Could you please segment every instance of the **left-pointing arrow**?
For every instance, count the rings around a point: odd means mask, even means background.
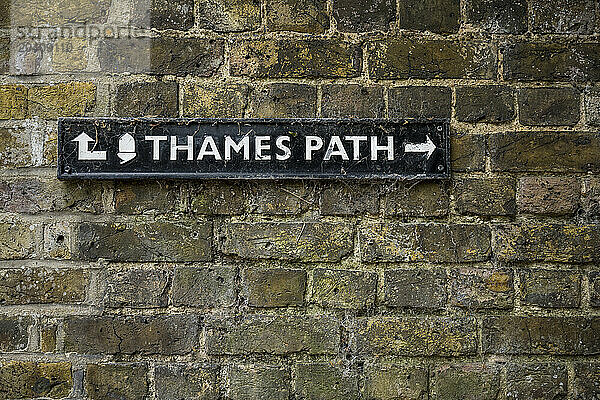
[[[78,160],[82,160],[103,161],[107,160],[106,151],[89,151],[89,143],[94,142],[94,139],[93,139],[85,133],[82,133],[71,141],[78,142]]]

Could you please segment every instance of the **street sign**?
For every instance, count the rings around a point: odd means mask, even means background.
[[[59,120],[58,151],[58,178],[63,179],[116,179],[169,178],[196,179],[203,178],[244,179],[383,178],[405,178],[440,179],[449,177],[449,122],[442,120],[415,121],[367,119],[160,119],[63,118]]]

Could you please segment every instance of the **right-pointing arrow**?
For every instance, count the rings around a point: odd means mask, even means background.
[[[427,153],[427,159],[429,159],[437,147],[432,141],[429,136],[426,136],[427,140],[425,143],[419,143],[415,144],[413,143],[409,143],[405,144],[405,148],[404,149],[405,153]]]
[[[106,151],[89,151],[89,143],[94,142],[94,139],[93,139],[85,133],[82,133],[71,141],[78,142],[78,160],[82,160],[103,161],[107,160]]]

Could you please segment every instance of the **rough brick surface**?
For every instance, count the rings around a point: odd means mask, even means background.
[[[180,399],[187,398],[196,398],[202,400],[210,400],[218,395],[217,381],[218,369],[215,365],[199,365],[184,363],[186,364],[178,364],[158,365],[155,367],[154,378],[158,398],[176,398]]]
[[[370,364],[365,367],[364,397],[368,398],[386,400],[391,400],[399,398],[416,399],[426,398],[427,394],[427,389],[428,373],[427,368],[419,367],[408,367],[397,365],[390,365]]]
[[[596,271],[589,272],[590,295],[590,302],[592,307],[600,307],[600,272]]]
[[[107,298],[106,302],[108,307],[124,307],[143,308],[164,307],[168,305],[168,287],[170,279],[168,270],[158,270],[136,269],[123,271],[116,270],[109,273],[107,279],[108,286],[106,294]]]
[[[275,31],[291,31],[309,33],[323,33],[329,29],[330,23],[327,13],[327,2],[324,0],[269,0],[266,4],[266,24],[268,29]]]
[[[0,270],[0,304],[4,305],[57,303],[70,304],[76,304],[84,302],[86,297],[86,289],[88,285],[89,273],[83,270],[30,268]]]
[[[512,271],[505,269],[487,269],[462,268],[458,269],[452,269],[449,274],[451,285],[449,300],[451,305],[473,309],[510,309],[513,305],[513,298],[514,292]]]
[[[567,383],[568,379],[566,366],[561,364],[545,364],[537,363],[533,364],[517,365],[513,364],[509,365],[507,371],[507,399],[520,399],[524,398],[533,399],[567,399]]]
[[[312,399],[353,400],[358,398],[358,379],[355,373],[351,371],[345,371],[337,367],[327,363],[303,363],[295,366],[295,385],[297,394],[301,398]]]
[[[91,399],[97,399],[116,398],[130,400],[143,398],[148,393],[147,366],[139,364],[103,364],[101,365],[91,364],[86,367],[85,387]]]
[[[575,371],[574,388],[576,399],[588,399],[596,397],[600,394],[600,363],[588,362],[575,363]]]
[[[248,305],[258,307],[275,307],[300,306],[304,304],[304,298],[306,289],[307,275],[304,270],[296,270],[279,268],[277,269],[245,269],[242,274],[243,284],[243,295],[247,297]]]
[[[492,46],[479,42],[456,42],[448,40],[436,40],[418,41],[406,39],[399,39],[386,41],[376,41],[369,44],[371,50],[369,58],[370,72],[375,79],[397,79],[418,78],[422,79],[449,78],[492,79],[496,77],[496,57]],[[435,68],[430,67],[435,64]]]
[[[365,308],[373,305],[375,301],[377,278],[376,274],[356,271],[316,269],[312,274],[312,290],[311,297],[312,301],[325,307],[340,308]]]
[[[431,373],[431,382],[430,382],[432,398],[437,399],[459,400],[460,399],[494,399],[500,397],[500,369],[496,366],[492,364],[488,365],[482,364],[464,364],[462,365],[444,365],[434,369]]]
[[[169,355],[189,353],[196,344],[197,327],[198,322],[196,317],[191,315],[171,315],[169,316],[141,317],[122,317],[118,318],[108,317],[68,317],[64,323],[65,329],[64,346],[66,351],[84,354],[161,354]]]
[[[115,109],[116,116],[125,117],[131,116],[178,117],[178,85],[174,82],[153,82],[151,83],[137,83],[125,84],[118,87],[116,92]]]
[[[324,223],[232,223],[224,226],[225,240],[222,246],[222,251],[226,254],[230,254],[252,259],[262,259],[269,258],[289,260],[316,261],[338,261],[351,252],[353,243],[352,230],[349,226]]]
[[[471,224],[449,226],[434,224],[410,224],[388,223],[386,224],[371,224],[360,228],[359,235],[362,256],[365,261],[372,262],[401,262],[416,261],[449,262],[482,261],[488,258],[490,251],[490,232],[488,226]]]
[[[66,362],[50,363],[39,363],[23,361],[10,361],[4,362],[0,365],[0,395],[4,398],[8,399],[19,398],[37,398],[42,397],[47,398],[58,399],[67,397],[71,391],[73,384],[73,379],[71,371],[71,364]]]
[[[235,365],[230,368],[228,372],[229,382],[228,398],[235,400],[249,400],[263,397],[276,400],[280,399],[285,400],[290,397],[289,376],[288,371],[284,368],[273,366],[251,365]]]
[[[518,100],[520,113],[519,118],[520,122],[524,125],[541,126],[564,125],[574,125],[579,121],[580,115],[580,94],[577,89],[567,88],[534,88],[530,89],[521,89],[518,93]]]
[[[572,214],[577,210],[581,191],[579,182],[576,178],[554,177],[524,177],[519,180],[517,199],[518,207],[520,212],[536,214],[557,215],[565,215]]]
[[[451,89],[446,87],[428,86],[419,87],[417,86],[408,86],[406,87],[396,87],[389,89],[389,116],[393,118],[449,118],[452,110],[452,94]]]
[[[571,308],[579,306],[581,293],[581,277],[579,273],[575,271],[559,271],[537,270],[529,269],[520,272],[521,290],[521,303],[527,305],[533,305],[548,308]]]
[[[510,87],[496,86],[485,86],[481,87],[460,87],[456,89],[456,117],[459,121],[472,122],[481,122],[498,123],[510,121],[515,118],[515,101],[514,92]]]
[[[383,118],[385,109],[382,87],[366,87],[359,85],[325,85],[322,90],[322,115],[326,118],[338,118],[342,117],[349,118]],[[350,97],[354,101],[347,101]]]
[[[231,317],[217,317],[207,320],[206,340],[208,353],[217,355],[222,354],[236,355],[249,353],[284,354],[298,353],[317,354],[336,354],[339,343],[338,335],[339,325],[335,319],[323,315],[310,317],[255,315],[241,318]]]
[[[383,31],[389,30],[390,24],[396,17],[396,2],[389,0],[375,0],[371,2],[356,2],[352,0],[335,0],[333,3],[333,13],[336,20],[338,29],[343,32],[361,32],[378,30]]]
[[[527,22],[528,6],[525,0],[504,1],[502,0],[471,0],[467,6],[467,22],[479,27],[486,32],[495,33],[500,33],[521,34],[527,32]]]
[[[378,317],[374,318],[361,318],[358,322],[355,341],[356,351],[363,356],[372,355],[427,356],[451,356],[475,354],[477,347],[476,321],[472,318],[429,317],[425,318],[413,317]]]
[[[427,270],[423,269],[405,270],[397,269],[395,270],[386,270],[384,273],[385,304],[391,307],[399,307],[432,309],[441,308],[445,306],[447,300],[446,285],[446,275],[445,271],[437,270]]]
[[[494,251],[500,260],[511,261],[542,261],[571,262],[578,263],[599,261],[600,253],[597,247],[593,245],[600,239],[600,225],[533,225],[529,226],[519,225],[498,225],[495,230],[493,243]]]
[[[577,172],[596,171],[600,170],[600,164],[598,160],[600,156],[600,135],[592,133],[519,132],[512,132],[508,133],[500,133],[491,135],[488,140],[492,170],[497,171],[559,172]],[[563,151],[566,147],[570,151]]]
[[[591,355],[600,353],[600,346],[598,328],[600,324],[600,320],[596,317],[587,318],[583,317],[522,317],[499,316],[495,317],[488,317],[483,320],[482,340],[484,353],[505,354],[545,354],[568,355]]]
[[[456,206],[458,213],[469,215],[511,215],[515,214],[516,208],[516,202],[515,197],[516,193],[514,180],[510,178],[492,178],[490,179],[469,179],[457,180],[454,190],[454,194],[456,201]]]
[[[444,216],[448,213],[449,205],[449,191],[446,182],[418,182],[413,183],[401,183],[391,187],[387,185],[387,192],[383,197],[382,202],[383,212],[387,215],[396,217],[401,216],[434,217],[440,217]]]
[[[173,278],[172,299],[173,304],[177,306],[218,307],[227,307],[233,305],[236,296],[233,285],[236,273],[235,268],[229,267],[200,268],[190,267],[178,267]]]

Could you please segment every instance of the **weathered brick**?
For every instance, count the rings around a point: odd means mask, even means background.
[[[514,90],[508,87],[502,86],[488,86],[466,87],[456,88],[456,120],[475,123],[476,122],[498,123],[512,121],[515,117],[515,99]]]
[[[300,306],[304,304],[304,297],[306,289],[306,282],[307,278],[306,271],[302,270],[280,268],[266,269],[249,268],[242,271],[242,295],[246,297],[248,305],[255,307],[277,307]]]
[[[91,83],[82,83],[76,82],[46,86],[34,86],[29,88],[27,93],[28,101],[28,114],[42,118],[49,119],[54,119],[60,117],[70,117],[83,116],[92,109],[95,103],[96,91],[96,86]]]
[[[324,85],[322,91],[322,116],[325,118],[383,118],[385,111],[384,96],[382,87],[372,86],[364,86],[356,84],[341,85],[337,84],[335,85]],[[352,99],[352,101],[347,100]]]
[[[575,397],[574,398],[578,400],[584,400],[597,398],[600,394],[600,363],[588,362],[577,362],[575,365],[575,374],[573,384]]]
[[[483,171],[485,167],[486,145],[486,138],[482,135],[451,134],[450,140],[451,146],[451,167],[454,172],[474,172]]]
[[[247,117],[254,118],[310,118],[316,116],[317,93],[315,86],[301,84],[279,83],[273,83],[260,86],[254,89],[249,97]]]
[[[512,309],[514,292],[512,271],[508,269],[490,269],[468,268],[450,269],[450,304],[455,306],[464,307],[470,309]]]
[[[523,88],[518,91],[519,113],[519,121],[524,125],[544,126],[563,125],[574,125],[578,123],[580,116],[580,91],[574,88]]]
[[[525,269],[520,271],[521,291],[521,303],[527,305],[533,305],[546,308],[557,308],[578,307],[580,304],[581,288],[581,275],[576,271],[544,270]]]
[[[591,176],[584,181],[582,193],[582,197],[581,202],[585,217],[592,219],[598,219],[600,216],[600,177]]]
[[[176,211],[182,207],[179,204],[180,198],[179,194],[180,186],[174,183],[166,181],[135,182],[135,183],[120,181],[115,182],[114,203],[115,211],[120,214],[135,214],[162,213]]]
[[[408,270],[394,269],[394,270],[384,270],[384,282],[385,304],[391,307],[398,307],[436,309],[444,307],[447,301],[446,284],[446,274],[444,270],[424,269],[412,269]]]
[[[417,119],[436,118],[450,118],[452,109],[452,92],[450,88],[437,86],[409,86],[405,87],[396,87],[388,89],[389,103],[389,114],[390,118],[399,118],[404,119],[413,118]]]
[[[482,261],[488,259],[490,252],[490,230],[486,225],[463,224],[448,225],[436,224],[422,224],[380,223],[365,225],[359,230],[359,237],[363,261],[372,262],[405,262],[412,261],[455,262]]]
[[[600,261],[600,248],[596,245],[600,240],[600,225],[559,225],[555,224],[539,225],[508,225],[496,225],[494,234],[493,245],[495,255],[502,261],[524,261],[573,262],[577,263]]]
[[[54,352],[57,346],[57,325],[53,324],[43,325],[40,329],[40,350],[47,353]]]
[[[277,400],[286,400],[290,398],[289,373],[285,368],[276,366],[254,365],[234,365],[230,367],[228,374],[229,386],[227,394],[227,399],[238,400],[251,400],[261,398]]]
[[[535,33],[569,33],[590,34],[594,32],[596,16],[595,11],[596,3],[592,0],[577,0],[573,1],[565,0],[558,1],[553,4],[543,0],[529,0],[531,8],[531,30]]]
[[[21,269],[0,270],[0,304],[5,305],[58,303],[75,304],[84,302],[89,278],[88,273],[83,270],[32,268],[23,268]]]
[[[10,46],[11,41],[10,38],[0,38],[0,74],[4,74],[9,72],[11,51]],[[0,28],[9,25],[8,17],[9,13],[3,9],[0,9]],[[8,4],[4,7],[8,7],[9,5],[8,1],[4,1]],[[4,6],[0,2],[0,7]]]
[[[71,364],[66,362],[48,363],[40,363],[25,361],[4,361],[0,367],[0,395],[3,399],[40,398],[50,398],[54,399],[65,398],[70,394],[73,384],[73,379],[71,369]]]
[[[495,215],[514,215],[516,210],[516,197],[515,180],[512,178],[468,178],[455,181],[454,194],[456,201],[456,208],[459,214],[474,215],[484,215],[488,216]]]
[[[499,0],[471,0],[466,9],[467,13],[467,22],[473,24],[490,33],[498,33],[521,34],[527,32],[527,22],[528,8],[526,0],[513,0],[509,1]]]
[[[585,107],[586,123],[590,125],[596,126],[600,126],[600,89],[596,88],[590,88],[585,91],[584,102]]]
[[[600,80],[600,45],[593,43],[580,43],[574,44],[552,43],[518,42],[504,47],[502,51],[504,58],[504,78],[508,80],[529,81],[584,81],[589,80],[596,81]]]
[[[18,317],[4,316],[0,318],[0,351],[7,352],[18,350],[24,350],[27,348],[28,340],[28,330],[33,321],[30,317]]]
[[[296,393],[299,398],[310,400],[354,400],[359,397],[358,388],[358,378],[356,373],[352,371],[343,370],[337,366],[327,363],[300,363],[295,365],[295,383]]]
[[[432,400],[444,399],[445,400],[479,400],[498,399],[501,395],[500,376],[501,372],[499,368],[492,364],[480,364],[475,364],[443,365],[432,370],[430,380]]]
[[[94,316],[77,316],[67,317],[64,322],[64,348],[66,352],[75,352],[81,354],[135,354],[150,355],[155,354],[172,355],[189,353],[196,344],[197,340],[198,322],[197,317],[192,315],[164,315],[162,316],[142,316],[124,317],[106,316],[102,317]]]
[[[240,215],[246,213],[249,207],[250,188],[243,183],[211,181],[200,184],[190,184],[189,192],[189,208],[192,213],[203,215]]]
[[[377,185],[358,185],[354,183],[350,184],[334,183],[325,187],[321,194],[320,210],[322,215],[344,215],[367,214],[377,214],[379,207],[379,191],[380,187]]]
[[[129,270],[110,270],[107,277],[106,304],[107,307],[122,307],[143,308],[166,307],[168,304],[168,287],[170,278],[168,270],[152,269],[154,270],[140,269],[133,269]]]
[[[231,306],[235,303],[236,297],[234,280],[236,275],[236,269],[231,267],[208,267],[204,268],[188,267],[178,267],[175,271],[172,293],[173,303],[176,306],[219,307],[226,307]]]
[[[335,0],[333,3],[333,16],[336,18],[338,31],[347,32],[361,32],[378,30],[383,31],[389,30],[390,24],[395,20],[396,14],[396,2],[389,0],[377,0],[369,2],[358,2],[351,0]]]
[[[136,82],[119,85],[116,90],[114,110],[116,116],[123,117],[151,116],[154,117],[178,117],[178,84],[175,82]]]
[[[201,28],[207,29],[219,32],[235,32],[255,30],[260,27],[261,19],[260,0],[210,0],[199,3],[199,8],[198,21]]]
[[[23,86],[10,84],[12,85],[0,85],[0,119],[25,119],[28,115],[27,92],[27,88]]]
[[[253,259],[278,259],[302,261],[338,261],[352,252],[353,245],[352,228],[345,224],[317,223],[309,222],[301,223],[228,223],[224,225],[223,240],[221,247],[221,251],[226,254]]]
[[[578,208],[581,189],[578,180],[572,177],[524,177],[519,179],[517,197],[517,203],[520,212],[526,213],[552,215],[572,215]]]
[[[398,24],[399,28],[404,29],[420,31],[429,31],[437,33],[454,33],[458,31],[460,24],[460,0],[432,0],[416,1],[412,1],[403,1],[399,3],[399,13]]]
[[[13,27],[19,27],[58,26],[68,24],[100,24],[106,22],[111,1],[107,0],[94,1],[92,0],[67,0],[61,3],[59,7],[55,7],[49,6],[47,2],[43,0],[26,0],[16,6],[10,8],[10,20]]]
[[[27,258],[36,254],[36,248],[37,238],[41,232],[41,227],[37,225],[31,225],[19,222],[17,223],[12,223],[4,222],[0,224],[0,260],[2,259],[6,260]]]
[[[590,305],[593,307],[600,307],[600,271],[593,271],[588,274],[590,289],[589,287],[590,293]]]
[[[147,73],[151,74],[184,76],[188,75],[197,76],[212,76],[223,62],[224,46],[224,41],[215,39],[193,38],[172,38],[168,37],[146,38],[138,38],[106,39],[100,41],[98,47],[98,57],[101,71],[112,73]]]
[[[469,355],[475,354],[477,350],[477,335],[476,322],[474,318],[458,318],[430,316],[426,317],[388,317],[360,318],[357,327],[354,346],[359,354],[364,355],[432,356],[446,356]]]
[[[207,365],[196,365],[187,363],[182,364],[157,365],[155,368],[154,379],[157,398],[164,399],[187,399],[210,400],[218,398],[218,390],[217,383],[218,367]]]
[[[440,217],[448,214],[450,193],[449,195],[448,185],[444,182],[404,182],[391,186],[387,186],[388,190],[383,197],[382,202],[383,211],[385,215],[396,216]]]
[[[595,133],[553,132],[508,132],[492,134],[488,138],[492,171],[552,172],[575,172],[600,171],[600,134]]]
[[[302,182],[280,181],[282,182],[265,182],[257,182],[251,189],[251,198],[248,208],[250,212],[268,215],[296,215],[305,212],[310,208],[314,208],[317,204],[317,187],[315,183],[309,184]]]
[[[188,30],[192,28],[194,24],[194,4],[193,0],[133,0],[131,22],[133,26],[144,28],[165,29]]]
[[[447,78],[492,79],[496,78],[496,58],[494,46],[478,42],[459,42],[448,40],[416,40],[406,38],[374,41],[369,44],[370,52],[368,61],[371,76],[376,79],[395,79],[418,78],[424,79]]]
[[[115,261],[206,261],[211,259],[212,224],[208,222],[184,221],[174,222],[124,223],[80,223],[77,237],[77,252],[80,259],[91,260],[103,258]]]
[[[183,89],[183,115],[187,117],[218,118],[240,118],[244,116],[244,111],[247,107],[249,87],[244,84],[211,84],[186,84]]]
[[[364,398],[376,400],[421,399],[427,399],[428,372],[427,368],[418,366],[385,365],[379,364],[369,364],[365,366]]]
[[[115,399],[130,400],[143,399],[148,394],[149,384],[147,377],[147,367],[143,364],[104,364],[100,365],[90,364],[86,366],[85,384],[85,388],[91,400],[110,399]]]
[[[242,355],[255,353],[262,354],[281,354],[304,353],[315,355],[320,354],[337,354],[340,340],[338,321],[328,316],[304,316],[246,315],[241,317],[212,317],[207,320],[206,331],[206,342],[208,354],[215,355]]]
[[[235,76],[246,76],[257,78],[344,78],[356,77],[360,75],[362,60],[362,50],[359,45],[346,42],[312,38],[303,40],[275,39],[236,40],[232,45],[231,54],[231,74]]]
[[[600,354],[600,318],[594,317],[589,318],[581,317],[539,317],[533,316],[523,317],[503,316],[485,317],[482,324],[482,347],[485,354],[524,354],[585,355]]]
[[[61,182],[54,180],[48,181],[35,178],[21,178],[13,180],[0,181],[0,207],[7,212],[28,213],[32,214],[51,211],[76,211],[99,213],[103,209],[101,196],[102,190],[100,185],[89,182],[84,184],[76,182]]]
[[[81,72],[86,70],[88,65],[88,38],[60,38],[53,44],[52,53],[52,72]]]
[[[377,284],[377,274],[361,271],[333,270],[319,268],[314,270],[312,274],[313,278],[311,297],[312,301],[319,304],[324,307],[356,309],[361,309],[371,307],[375,303]]]
[[[507,369],[507,399],[529,399],[533,400],[556,399],[567,399],[567,385],[568,377],[566,365],[561,364],[539,363],[531,363],[529,364],[510,364]]]
[[[267,29],[274,31],[292,31],[306,33],[324,33],[330,28],[330,22],[327,13],[327,4],[326,0],[269,0],[266,4],[266,23]]]

